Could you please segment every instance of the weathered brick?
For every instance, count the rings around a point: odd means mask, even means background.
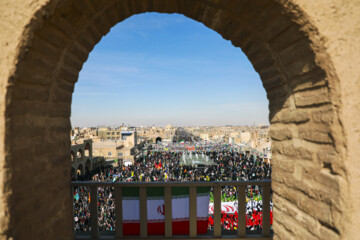
[[[249,59],[252,63],[254,68],[257,72],[261,72],[263,68],[264,69],[271,68],[269,67],[275,66],[275,61],[272,59],[270,54],[266,52],[263,52],[263,49],[259,49],[259,53],[256,54],[258,55],[252,56],[248,55]]]
[[[102,35],[103,36],[104,36],[108,33],[113,25],[109,22],[106,20],[109,20],[102,15],[98,15],[95,19],[94,17],[93,23],[94,25]]]
[[[292,132],[289,128],[283,127],[279,129],[270,128],[270,137],[274,140],[281,141],[291,139],[293,137],[293,133]]]
[[[299,127],[299,137],[306,140],[313,142],[320,143],[333,143],[333,140],[330,133],[330,129],[324,126],[325,125],[315,124],[311,124],[313,125],[303,126]]]
[[[15,91],[13,93],[13,97],[16,99],[23,100],[40,101],[44,102],[48,101],[49,97],[49,93],[47,88],[43,88],[39,86],[34,86],[27,84],[27,85],[19,83],[15,89]]]
[[[283,154],[287,156],[290,156],[295,157],[299,159],[308,160],[313,160],[312,153],[311,151],[306,148],[300,146],[296,147],[292,145],[286,145],[288,146],[283,146],[282,151]]]
[[[324,87],[324,88],[315,89],[307,91],[301,92],[296,92],[295,95],[295,102],[296,106],[301,107],[303,107],[315,105],[329,103],[330,101],[328,90],[329,89]]]
[[[334,124],[335,118],[335,114],[331,106],[327,107],[329,108],[323,109],[319,109],[311,113],[311,118],[313,122],[318,123],[322,123],[330,126]]]
[[[332,223],[331,213],[331,209],[330,206],[322,202],[313,199],[306,195],[302,193],[298,193],[299,199],[297,205],[298,205],[300,209],[304,210],[306,212],[311,212],[313,216],[323,222]],[[313,210],[316,209],[316,211]]]
[[[53,102],[49,107],[48,112],[48,116],[51,117],[70,117],[71,113],[71,104],[69,103],[65,103]]]
[[[271,66],[273,67],[268,68],[265,70],[260,71],[259,74],[260,75],[262,80],[263,80],[263,85],[266,90],[274,88],[279,87],[286,84],[287,83],[285,79],[279,74],[279,72],[275,66]]]
[[[280,97],[269,99],[269,105],[270,115],[270,119],[272,119],[276,113],[286,109],[291,108],[292,105],[294,105],[291,96],[282,96],[284,97]]]
[[[257,30],[260,32],[261,32],[268,28],[272,21],[267,20],[270,19],[275,19],[281,14],[279,11],[278,5],[276,3],[269,1],[266,4],[266,1],[261,1],[267,6],[264,6],[264,12],[263,10],[260,14],[259,12],[256,17],[251,19],[251,24],[252,28]]]
[[[23,64],[20,65],[22,65],[16,73],[16,77],[18,77],[22,81],[34,84],[49,85],[51,85],[53,80],[52,77],[52,70],[41,67],[30,61]],[[36,71],[36,74],[33,74],[33,71]]]
[[[226,32],[227,28],[229,28],[232,21],[233,20],[227,16],[222,10],[211,8],[206,8],[206,11],[204,12],[203,19],[204,24],[215,31],[220,33],[221,34],[222,32]]]
[[[279,55],[281,59],[285,66],[285,67],[291,64],[292,62],[301,61],[305,63],[308,62],[315,62],[315,57],[313,52],[310,46],[309,45],[309,40],[305,38],[301,38],[299,41],[293,42],[289,45],[283,45],[282,44],[283,48],[280,47]],[[294,26],[296,27],[290,27],[289,29],[293,31],[296,31],[297,34],[300,33],[295,29],[299,27]],[[294,41],[301,36],[295,35],[294,38],[289,39],[288,41]],[[283,40],[286,41],[282,43],[284,43],[288,40]]]
[[[58,82],[56,83],[58,87],[64,90],[69,92],[73,92],[74,90],[74,86],[76,86],[72,83],[65,81],[61,81],[63,80],[58,79]]]
[[[327,168],[323,168],[322,170],[318,172],[319,173],[315,175],[315,180],[328,188],[329,188],[337,192],[340,190],[341,181],[341,177],[334,174],[332,169]]]
[[[290,173],[294,173],[294,161],[292,161],[289,159],[283,157],[282,156],[280,161],[280,155],[279,157],[277,156],[281,154],[274,154],[272,155],[273,159],[275,159],[277,160],[273,162],[273,166],[277,165],[276,166],[276,168],[280,168],[283,171]]]
[[[326,86],[327,82],[327,80],[324,71],[319,68],[316,68],[311,71],[305,73],[292,78],[290,82],[290,85],[295,92],[297,91],[309,89],[313,88],[318,87]]]
[[[31,48],[32,48],[39,52],[43,53],[44,56],[48,56],[52,58],[55,61],[57,61],[60,57],[62,49],[53,45],[52,42],[47,41],[41,38],[41,36],[37,36],[37,34],[33,42],[32,43]]]
[[[232,14],[238,15],[244,11],[247,6],[246,7],[246,2],[244,1],[230,1],[226,7],[226,9],[225,10]]]
[[[333,147],[332,147],[328,149],[324,149],[324,148],[320,151],[318,151],[316,155],[319,161],[324,165],[328,164],[331,168],[334,173],[339,175],[344,176],[345,174],[345,170],[343,164],[343,163]]]
[[[251,36],[253,36],[253,32],[249,29],[246,27],[237,27],[240,25],[234,25],[235,29],[236,28],[229,38],[234,46],[237,47],[241,47],[243,50],[243,46],[245,46],[247,42],[251,39]]]
[[[73,42],[73,44],[69,47],[69,51],[70,51],[72,55],[78,57],[79,60],[83,62],[85,62],[87,59],[89,54],[88,50],[84,49],[82,45],[78,44],[77,42]]]
[[[304,123],[308,121],[309,121],[310,117],[309,111],[305,110],[297,109],[293,110],[284,110],[277,113],[276,114],[270,121],[272,123],[286,123],[284,124],[291,123]]]
[[[312,234],[317,237],[321,238],[321,235],[319,231],[319,222],[311,216],[300,210],[294,204],[290,203],[284,199],[280,196],[279,196],[276,202],[276,208],[278,208],[283,212],[288,213],[288,216],[293,218],[297,220],[301,226],[308,230]]]
[[[301,59],[295,60],[286,65],[285,66],[284,68],[286,69],[285,73],[288,79],[291,79],[297,76],[305,74],[313,70],[314,70],[315,66],[316,66],[314,61],[312,60],[314,59],[303,58],[305,59]]]
[[[337,233],[330,229],[323,226],[321,226],[320,229],[320,233],[324,240],[325,239],[335,239],[333,240],[341,239],[338,233]]]
[[[276,18],[275,19],[272,19],[271,24],[266,27],[262,33],[262,37],[267,41],[271,41],[271,39],[275,37],[280,33],[291,25],[292,25],[291,21],[289,21],[288,17],[283,14],[280,12],[278,12],[278,9],[273,10],[276,11],[278,13]]]
[[[37,33],[42,37],[42,38],[49,42],[53,45],[61,49],[64,49],[70,42],[70,40],[66,34],[52,25],[48,23],[45,23],[45,27],[43,30],[43,31]]]
[[[60,72],[59,73],[58,77],[66,81],[71,83],[75,83],[78,79],[78,72],[76,71],[72,71],[68,69],[64,68],[61,68]]]
[[[269,89],[267,92],[267,96],[269,100],[273,99],[277,99],[287,96],[289,93],[289,91],[286,85],[283,85],[285,86],[281,86],[276,88]]]
[[[289,26],[289,27],[285,29],[279,34],[269,42],[272,48],[276,50],[276,51],[280,51],[289,47],[296,42],[304,38],[304,35],[300,32],[299,27],[298,25],[293,24]],[[292,57],[295,55],[291,55]]]
[[[67,103],[71,104],[72,100],[72,92],[61,90],[63,89],[54,89],[51,93],[51,95],[49,100],[52,102]]]

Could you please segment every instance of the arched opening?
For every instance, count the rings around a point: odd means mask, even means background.
[[[87,159],[85,165],[85,175],[89,175],[92,170],[92,165],[90,159]]]
[[[85,157],[89,157],[90,155],[90,153],[91,149],[89,148],[91,148],[90,143],[86,143],[85,148],[85,153],[84,151]]]
[[[77,152],[77,158],[79,159],[83,159],[84,155],[82,148],[81,150],[80,148]]]
[[[134,14],[152,11],[168,13],[181,13],[204,24],[232,42],[234,46],[241,47],[261,77],[269,102],[273,156],[273,184],[275,208],[274,231],[281,237],[297,237],[308,232],[320,238],[322,231],[316,232],[311,229],[322,229],[331,236],[338,236],[345,227],[330,216],[341,216],[347,203],[341,194],[341,189],[346,189],[345,168],[341,155],[335,147],[343,144],[342,129],[338,115],[338,101],[337,79],[317,31],[308,20],[306,15],[296,5],[269,1],[173,1],[169,2],[153,1],[108,1],[106,5],[93,1],[74,1],[66,0],[59,5],[53,0],[37,11],[24,34],[24,42],[19,45],[19,59],[11,77],[11,84],[6,93],[6,121],[12,124],[5,125],[7,161],[12,167],[7,169],[7,179],[13,187],[6,196],[5,211],[9,211],[10,219],[4,228],[7,235],[15,239],[24,238],[55,237],[61,232],[66,239],[72,238],[70,185],[69,174],[58,174],[69,171],[69,162],[46,161],[50,158],[68,159],[71,99],[74,86],[81,68],[95,44],[117,23]],[[46,162],[48,170],[40,173],[42,181],[50,182],[37,187],[37,193],[52,192],[51,205],[61,206],[54,210],[48,203],[49,199],[33,193],[33,177],[39,174],[37,166]],[[22,213],[30,201],[38,203],[39,208],[27,210],[30,216],[56,216],[56,221],[48,221],[40,230],[41,219],[29,222]],[[17,143],[19,137],[23,139],[24,146],[32,146],[18,150]],[[20,126],[28,132],[26,136],[14,126]],[[19,161],[22,156],[27,156],[29,164]],[[82,164],[76,171],[80,176],[84,172]],[[49,138],[47,132],[55,133],[58,138]],[[23,195],[32,196],[28,199],[19,198]],[[309,205],[316,206],[319,211],[314,211]],[[32,229],[33,231],[20,231],[15,229]],[[27,117],[33,121],[24,121],[23,115]],[[286,226],[301,229],[292,231]],[[288,217],[290,211],[294,216]]]
[[[85,170],[83,165],[81,164],[79,164],[76,171],[76,178],[78,179],[82,179],[85,175]]]
[[[162,142],[162,138],[161,137],[157,137],[155,142],[158,143]]]
[[[75,159],[76,161],[76,156],[74,151],[71,151],[70,155],[71,157],[71,161],[72,163]]]
[[[90,152],[89,149],[85,149],[85,157],[89,157],[90,156]]]

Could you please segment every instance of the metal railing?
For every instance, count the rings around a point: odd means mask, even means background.
[[[113,238],[106,237],[105,239],[121,239],[128,238],[133,239],[137,236],[123,236],[123,229],[122,188],[127,187],[139,187],[140,230],[140,238],[148,238],[147,223],[147,187],[164,187],[165,223],[165,236],[159,236],[158,239],[171,238],[178,238],[178,236],[173,236],[172,231],[172,187],[189,187],[189,235],[184,238],[214,238],[218,239],[222,237],[221,224],[221,187],[226,186],[232,186],[237,187],[238,201],[238,216],[243,216],[238,218],[238,228],[235,234],[231,236],[226,235],[226,238],[244,239],[250,237],[253,239],[272,239],[272,234],[270,230],[270,202],[271,180],[263,180],[261,181],[241,181],[205,182],[151,182],[147,183],[143,182],[94,182],[78,181],[72,182],[73,195],[74,193],[74,187],[89,187],[91,200],[90,204],[91,228],[91,232],[90,236],[79,237],[75,234],[75,239],[93,239],[91,240],[104,239],[99,235],[98,220],[98,204],[97,191],[98,187],[113,187],[114,191],[116,224],[115,235]],[[197,194],[197,187],[212,187],[214,196],[214,227],[213,236],[203,235],[197,237]],[[262,200],[263,204],[262,211],[262,231],[260,235],[248,235],[246,229],[246,221],[245,217],[246,213],[246,186],[253,185],[262,186]],[[150,239],[156,239],[156,236],[151,236]]]

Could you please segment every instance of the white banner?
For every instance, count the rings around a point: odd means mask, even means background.
[[[164,221],[165,217],[165,212],[164,199],[147,199],[147,213],[148,221]],[[184,197],[182,198],[172,198],[172,217],[174,221],[182,221],[189,218],[189,197]],[[139,221],[140,217],[139,210],[139,199],[123,199],[123,221]],[[208,214],[208,210],[209,196],[197,196],[197,218],[207,218]]]
[[[233,201],[235,202],[222,202],[221,205],[221,212],[226,212],[224,213],[232,214],[236,212],[234,211],[238,211],[238,207],[237,202]],[[209,209],[208,213],[210,214],[214,214],[214,203],[210,203],[209,205]]]

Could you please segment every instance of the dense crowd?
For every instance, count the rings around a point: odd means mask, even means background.
[[[158,144],[153,145],[153,149],[147,152],[143,159],[129,166],[125,166],[109,167],[98,170],[87,176],[82,178],[82,180],[121,182],[149,182],[162,181],[166,182],[173,181],[240,181],[271,179],[271,166],[260,159],[256,157],[242,154],[234,145],[217,143],[217,144],[200,143],[186,144],[175,143],[166,145]],[[98,189],[98,204],[99,216],[98,218],[100,231],[105,230],[114,230],[115,224],[115,211],[113,197],[113,189],[107,187]],[[75,223],[75,230],[86,231],[90,229],[90,221],[89,204],[91,200],[88,189],[81,187],[77,187],[74,193]],[[206,156],[211,164],[185,165],[183,160],[184,154],[196,156]],[[237,199],[236,190],[230,187],[224,187],[222,193],[226,200],[232,200]],[[235,219],[235,217],[228,217],[224,216],[223,226],[231,226],[231,219]],[[247,195],[256,191],[262,191],[251,187],[247,189]]]
[[[262,192],[262,188],[258,186],[248,186],[246,190],[246,211],[245,209],[246,228],[250,230],[258,230],[262,228]],[[222,210],[221,217],[222,229],[229,230],[237,230],[238,210],[233,213],[228,213]],[[223,187],[221,198],[222,202],[231,202],[235,201],[237,204],[237,192],[234,187]],[[214,218],[211,214],[208,219],[208,229],[211,230],[214,228]],[[272,225],[273,218],[272,214],[273,204],[270,200],[270,224]],[[210,202],[213,202],[212,197],[212,193],[210,193]]]
[[[262,213],[263,212],[254,210],[252,211],[251,211],[245,215],[246,229],[251,230],[258,230],[262,228]],[[237,230],[238,224],[238,213],[236,210],[236,212],[232,214],[228,214],[222,211],[221,218],[222,229],[229,230]],[[208,229],[213,231],[214,227],[214,216],[210,215],[208,219]],[[272,211],[270,211],[270,225],[272,225],[273,218]]]

